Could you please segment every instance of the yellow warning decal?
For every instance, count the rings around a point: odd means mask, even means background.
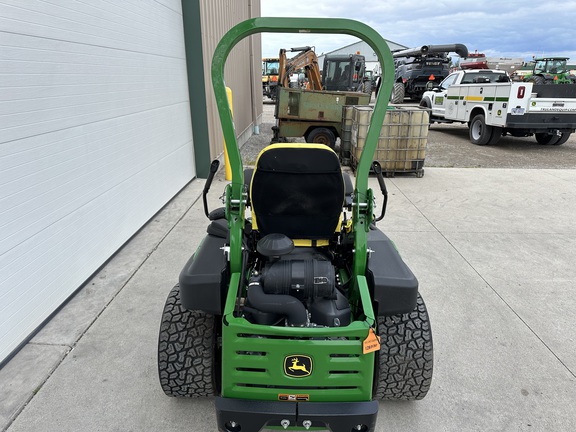
[[[484,98],[481,96],[467,96],[466,95],[465,100],[470,101],[483,101]]]

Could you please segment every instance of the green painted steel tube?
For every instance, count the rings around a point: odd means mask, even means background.
[[[372,195],[368,191],[368,177],[393,85],[394,73],[393,57],[385,40],[371,27],[354,20],[335,18],[254,18],[239,23],[226,33],[217,46],[212,60],[212,80],[224,137],[232,171],[232,181],[228,204],[231,210],[227,212],[228,223],[231,235],[230,244],[230,263],[232,272],[239,272],[241,268],[242,254],[241,250],[244,219],[244,188],[243,167],[237,143],[224,81],[224,70],[225,62],[232,48],[242,39],[256,33],[306,33],[347,34],[358,37],[368,43],[377,55],[382,67],[382,82],[373,113],[364,148],[357,167],[355,193],[355,204],[357,211],[353,215],[353,221],[357,234],[355,238],[355,255],[354,270],[356,275],[364,275],[367,258],[366,245],[366,233],[373,216],[367,210],[373,206],[368,201]]]

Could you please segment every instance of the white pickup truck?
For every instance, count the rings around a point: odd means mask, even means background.
[[[496,144],[501,137],[508,134],[519,137],[534,135],[539,144],[560,145],[566,142],[576,127],[576,85],[567,84],[549,85],[536,85],[526,82],[512,82],[504,71],[496,70],[460,70],[449,75],[435,88],[424,93],[420,105],[431,109],[430,122],[460,122],[468,124],[471,143],[479,145]]]

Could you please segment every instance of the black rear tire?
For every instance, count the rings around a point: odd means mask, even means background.
[[[181,306],[179,285],[176,285],[171,291],[166,301],[163,313],[159,336],[158,349],[158,368],[161,387],[167,396],[194,397],[205,397],[215,395],[217,384],[215,380],[216,348],[217,336],[214,316],[200,311],[190,311]]]
[[[424,301],[419,294],[416,307],[412,312],[404,314],[377,318],[378,331],[381,347],[377,357],[378,380],[375,384],[374,398],[381,400],[418,400],[425,397],[431,385],[433,370],[433,351],[432,334],[429,319]]]
[[[371,96],[371,95],[373,91],[373,86],[371,81],[367,80],[368,81],[364,81],[362,89],[364,93],[365,93]]]
[[[535,133],[535,138],[538,143],[538,144],[545,145],[556,145],[556,144],[561,138],[561,136],[555,134],[539,133]]]
[[[563,132],[562,135],[558,141],[553,144],[553,145],[557,145],[556,146],[564,144],[568,140],[571,135],[571,133],[569,132]]]
[[[399,104],[403,102],[405,97],[405,88],[403,83],[395,82],[392,91],[391,98],[391,102],[395,104]]]
[[[533,75],[532,77],[527,80],[527,82],[533,82],[535,86],[536,85],[542,85],[550,83],[542,76],[538,75]]]
[[[493,131],[493,127],[486,124],[484,114],[477,114],[470,123],[469,130],[469,136],[472,143],[478,145],[484,145],[488,144],[492,137]]]
[[[503,130],[503,128],[494,126],[493,128],[492,126],[492,134],[487,144],[488,145],[494,145],[498,143],[503,135],[502,136]]]
[[[336,138],[334,133],[330,129],[321,127],[316,127],[310,131],[310,132],[306,137],[306,142],[310,143],[314,143],[323,144],[333,149],[335,148]]]

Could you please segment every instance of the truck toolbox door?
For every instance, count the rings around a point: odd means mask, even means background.
[[[447,93],[445,89],[433,94],[432,103],[432,114],[441,117],[445,117],[446,105],[446,95]]]

